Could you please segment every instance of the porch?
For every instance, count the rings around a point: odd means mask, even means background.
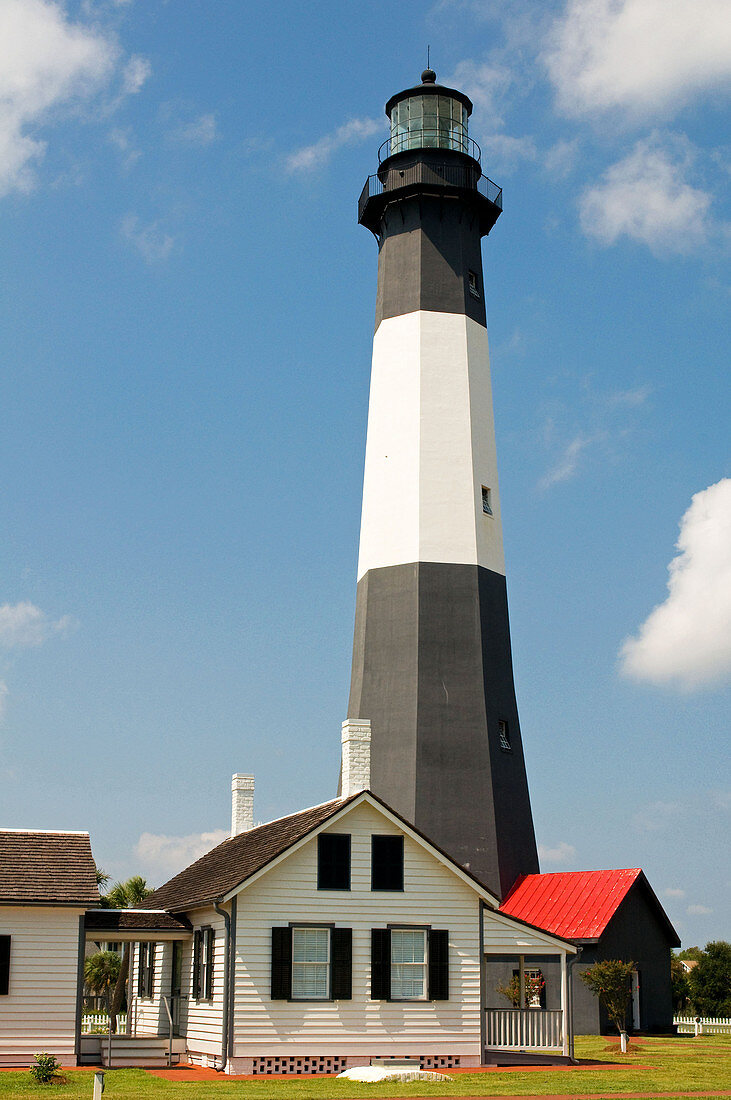
[[[80,1065],[163,1067],[177,1065],[186,1050],[186,1041],[181,1036],[180,1018],[184,1009],[178,974],[182,945],[193,937],[189,922],[155,910],[88,910],[85,920],[86,955],[112,946],[121,956],[123,971],[126,975],[126,991],[121,1010],[116,1015],[116,1030],[112,1033],[110,1017],[97,996],[87,997],[83,982],[80,987],[77,1035],[77,1060]],[[140,973],[140,958],[143,954],[147,961],[145,976]]]
[[[577,955],[574,945],[527,925],[519,932],[514,925],[504,924],[494,912],[486,911],[484,924],[482,998],[482,1045],[485,1064],[545,1064],[573,1061],[573,1036],[571,1000],[570,964]]]

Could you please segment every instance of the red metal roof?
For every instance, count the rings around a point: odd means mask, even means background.
[[[525,921],[562,937],[573,940],[594,940],[600,938],[614,914],[632,886],[642,874],[641,868],[627,869],[534,874],[519,877],[500,907],[501,912]]]

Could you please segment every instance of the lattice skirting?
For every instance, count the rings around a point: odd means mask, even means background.
[[[346,1068],[347,1058],[343,1057],[323,1056],[303,1056],[301,1057],[277,1057],[257,1058],[253,1059],[252,1073],[256,1075],[266,1075],[287,1074],[298,1075],[321,1074],[338,1074]]]
[[[255,1075],[293,1075],[338,1074],[347,1068],[351,1060],[346,1056],[272,1056],[252,1059],[251,1073]],[[434,1055],[416,1056],[408,1055],[409,1059],[425,1070],[443,1070],[460,1067],[460,1055]],[[400,1056],[385,1055],[377,1057],[382,1061],[392,1060]],[[359,1063],[367,1063],[371,1059],[358,1059]]]

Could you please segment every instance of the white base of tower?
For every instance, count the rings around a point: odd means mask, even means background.
[[[415,562],[436,562],[477,565],[505,575],[489,365],[487,331],[481,324],[462,314],[418,311],[383,320],[375,334],[370,393],[358,579],[372,569]],[[492,516],[483,511],[483,487],[488,489]]]

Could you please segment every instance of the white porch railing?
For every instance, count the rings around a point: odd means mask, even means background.
[[[563,1044],[563,1012],[559,1010],[525,1009],[486,1009],[486,1047],[520,1050],[530,1048],[562,1050]]]
[[[687,1016],[675,1016],[673,1022],[680,1034],[700,1035],[705,1034],[731,1034],[731,1018],[714,1018]]]

